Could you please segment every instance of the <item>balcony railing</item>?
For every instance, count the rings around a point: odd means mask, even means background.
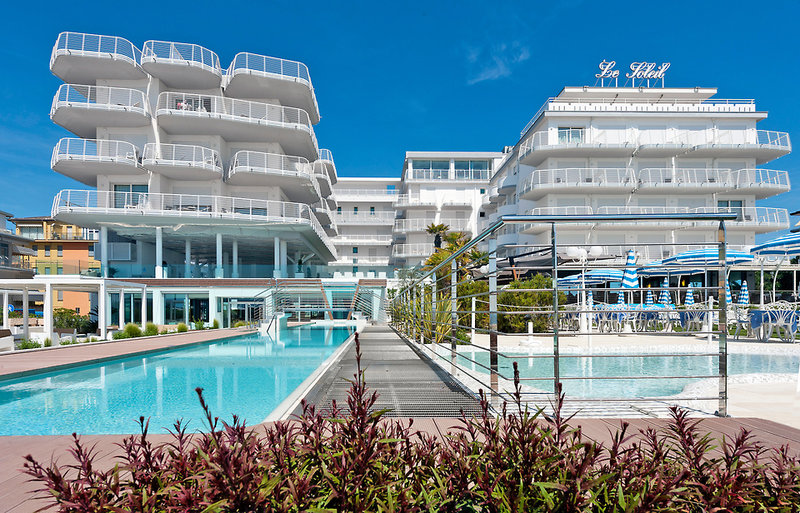
[[[135,112],[147,115],[149,111],[145,95],[141,90],[117,87],[62,84],[59,88],[53,100],[51,108],[51,117],[55,112],[57,108],[65,106],[78,106],[92,109]]]
[[[277,75],[288,78],[301,80],[306,82],[311,88],[311,81],[307,66],[300,62],[250,53],[244,52],[236,54],[231,64],[227,70],[227,74],[230,78],[238,72],[255,72],[259,73]]]
[[[327,149],[319,149],[319,156],[318,160],[322,160],[331,162],[332,163],[334,162],[331,150]]]
[[[73,55],[106,57],[128,61],[135,66],[139,65],[141,58],[141,51],[129,41],[122,37],[71,32],[61,32],[58,37],[55,45],[51,54],[50,66],[52,67],[57,55]]]
[[[436,207],[436,198],[423,198],[418,195],[410,194],[398,194],[394,201],[394,206],[398,207],[411,206],[427,206]]]
[[[753,169],[740,169],[733,172],[736,188],[741,189],[753,187],[762,187],[783,189],[788,191],[790,187],[790,179],[787,171],[783,170],[760,169],[757,168]]]
[[[392,257],[427,257],[433,254],[435,250],[434,243],[415,243],[413,244],[395,244],[392,248]]]
[[[449,227],[449,231],[465,231],[470,229],[468,220],[451,218],[442,218],[438,223],[430,219],[396,219],[394,223],[394,231],[403,232],[425,232],[428,226],[435,224],[443,224]]]
[[[390,244],[393,238],[391,235],[347,234],[341,234],[333,240],[335,244],[341,244],[360,243],[364,244],[368,243],[375,244]]]
[[[195,145],[146,143],[144,150],[142,164],[146,167],[149,165],[153,166],[158,165],[187,166],[222,172],[222,164],[218,153],[213,149]]]
[[[337,214],[334,218],[339,225],[348,224],[392,224],[395,219],[395,212],[377,212],[373,214],[367,212],[355,214],[353,213],[345,213]]]
[[[215,117],[221,119],[280,125],[304,130],[312,135],[316,148],[316,140],[310,120],[307,112],[301,109],[260,102],[230,98],[219,96],[176,92],[164,92],[159,95],[157,105],[157,115],[167,114],[197,117]]]
[[[309,225],[331,252],[336,255],[334,246],[307,204],[278,201],[208,195],[121,192],[88,190],[61,190],[54,199],[52,210],[53,218],[62,213],[82,213],[108,215],[120,214],[173,216],[180,218],[203,218],[226,219]]]
[[[355,189],[337,188],[334,190],[337,200],[343,200],[346,198],[353,200],[375,199],[391,201],[396,201],[397,194],[397,190],[393,189]]]
[[[63,160],[75,160],[85,162],[110,162],[128,164],[134,166],[138,165],[138,151],[134,145],[124,141],[71,138],[70,138],[61,138],[53,150],[51,161],[51,168]]]
[[[567,187],[571,188],[577,186],[602,187],[629,186],[633,187],[635,182],[635,170],[628,168],[560,168],[556,169],[541,169],[533,171],[521,188],[521,195],[540,187]]]
[[[684,168],[644,168],[637,173],[638,183],[640,188],[659,187],[679,187],[683,186],[719,188],[734,188],[733,174],[730,169]]]
[[[303,157],[244,150],[235,153],[228,171],[228,177],[238,172],[273,174],[280,174],[292,176],[304,175],[311,179],[313,175],[313,170],[308,160]]]
[[[144,43],[141,58],[142,64],[149,62],[161,62],[166,61],[172,63],[199,67],[216,73],[221,76],[222,72],[218,56],[215,52],[195,44],[160,41],[151,40]]]

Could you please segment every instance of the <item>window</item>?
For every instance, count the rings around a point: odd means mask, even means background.
[[[59,275],[63,275],[63,268],[62,266],[58,266],[57,269],[57,274]]]
[[[59,301],[63,301],[64,299],[64,297],[63,290],[58,290],[57,293],[57,300]]]
[[[718,200],[718,211],[723,212],[732,212],[737,214],[737,221],[741,221],[744,216],[744,209],[743,200]]]
[[[481,180],[488,180],[489,176],[489,160],[466,160],[464,161],[455,161],[455,179]]]
[[[479,211],[479,217],[484,218],[485,216],[485,212],[481,211],[480,213]]]
[[[450,164],[449,160],[412,160],[413,178],[418,179],[436,180],[441,179],[448,179]]]
[[[18,229],[19,235],[26,238],[34,240],[37,239],[44,239],[44,232],[42,226],[19,226]]]
[[[93,258],[95,255],[95,245],[94,243],[90,243],[89,245],[88,243],[88,256]]]
[[[32,248],[33,252],[38,254],[38,245],[34,245],[36,244],[32,245]]]
[[[354,274],[358,273],[358,268],[357,266],[353,266],[352,269],[352,273]]]
[[[72,226],[68,226],[67,229],[67,237],[68,239],[72,239],[73,235],[73,228]]]
[[[57,256],[59,257],[63,257],[63,245],[57,245]]]
[[[50,275],[51,273],[51,269],[49,266],[44,268],[44,274],[46,275]]]
[[[9,265],[11,262],[11,254],[9,245],[5,243],[0,243],[0,265]]]
[[[353,214],[356,215],[358,214],[358,208],[359,207],[355,206],[353,208]]]
[[[354,254],[358,254],[358,247],[352,247],[352,253]]]
[[[480,194],[485,194],[486,190],[485,188],[481,188],[480,190]]]
[[[340,215],[342,214],[342,208],[343,207],[339,206],[337,208],[337,214]]]
[[[584,142],[584,134],[585,130],[584,128],[564,127],[558,127],[558,143],[560,144],[579,143]]]
[[[114,208],[125,208],[131,206],[135,206],[140,204],[142,200],[142,194],[146,194],[148,191],[148,186],[146,185],[114,185]]]
[[[372,206],[370,208],[370,215],[375,215],[375,208],[376,207]]]
[[[51,256],[50,255],[51,246],[49,245],[45,245],[44,248],[45,248],[45,252],[44,256],[47,257]]]

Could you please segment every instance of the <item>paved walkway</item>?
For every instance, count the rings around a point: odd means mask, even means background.
[[[362,359],[362,367],[365,371],[365,380],[370,390],[377,391],[379,396],[376,408],[392,410],[388,416],[401,417],[460,417],[462,410],[468,413],[478,413],[479,405],[473,395],[465,391],[449,374],[419,355],[386,325],[367,326],[360,336]],[[355,345],[342,356],[339,365],[333,365],[306,396],[306,400],[323,409],[329,409],[334,399],[340,407],[346,407],[347,394],[356,371]]]
[[[10,378],[21,377],[38,372],[58,370],[81,364],[92,363],[114,358],[134,356],[143,353],[202,343],[218,339],[241,335],[247,331],[238,329],[219,329],[213,330],[192,331],[178,334],[100,342],[55,347],[46,349],[0,353],[0,378]]]

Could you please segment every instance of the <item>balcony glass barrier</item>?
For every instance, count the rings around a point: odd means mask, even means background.
[[[134,165],[138,164],[138,151],[133,144],[123,141],[70,138],[62,138],[55,147],[51,159],[51,167],[61,160],[100,161],[120,162]]]
[[[136,65],[140,64],[141,56],[141,51],[129,41],[121,37],[71,32],[61,32],[58,37],[51,56],[51,67],[56,56],[72,54],[85,55],[106,55],[127,60]]]
[[[213,149],[200,146],[175,144],[165,144],[149,143],[145,145],[142,164],[145,165],[168,165],[201,167],[207,169],[215,169],[221,172],[222,166],[218,153]]]
[[[155,62],[158,60],[168,60],[177,63],[184,63],[192,65],[198,65],[205,68],[213,70],[221,74],[221,69],[219,59],[216,53],[199,45],[193,44],[150,40],[144,43],[141,58],[141,62]]]

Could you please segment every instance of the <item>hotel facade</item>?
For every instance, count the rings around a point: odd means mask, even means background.
[[[736,211],[737,220],[728,224],[728,242],[734,247],[753,245],[757,234],[789,228],[786,209],[758,206],[756,201],[790,190],[788,172],[769,168],[768,163],[791,152],[788,133],[760,130],[755,125],[768,116],[750,100],[716,99],[714,88],[665,88],[637,82],[628,87],[565,87],[557,97],[548,99],[523,130],[518,142],[500,152],[406,152],[399,178],[339,178],[331,151],[319,148],[314,129],[321,117],[308,68],[300,62],[241,52],[224,68],[215,52],[193,44],[147,41],[140,49],[121,37],[60,33],[51,55],[50,70],[64,81],[53,98],[50,118],[75,136],[59,140],[52,153],[52,169],[93,189],[61,190],[52,203],[53,218],[99,232],[95,252],[102,277],[134,281],[148,289],[104,301],[111,318],[138,321],[140,313],[160,325],[194,319],[226,325],[263,307],[261,314],[290,307],[323,310],[326,317],[361,314],[379,319],[386,288],[399,269],[419,266],[435,248],[427,226],[440,223],[473,237],[502,215]],[[645,260],[658,260],[680,249],[680,243],[714,242],[713,227],[678,223],[671,225],[614,227],[574,224],[559,232],[561,244],[598,244],[610,255],[622,255],[630,244],[649,244]],[[544,225],[527,225],[499,236],[500,256],[514,256],[504,245],[543,243],[549,236]]]

